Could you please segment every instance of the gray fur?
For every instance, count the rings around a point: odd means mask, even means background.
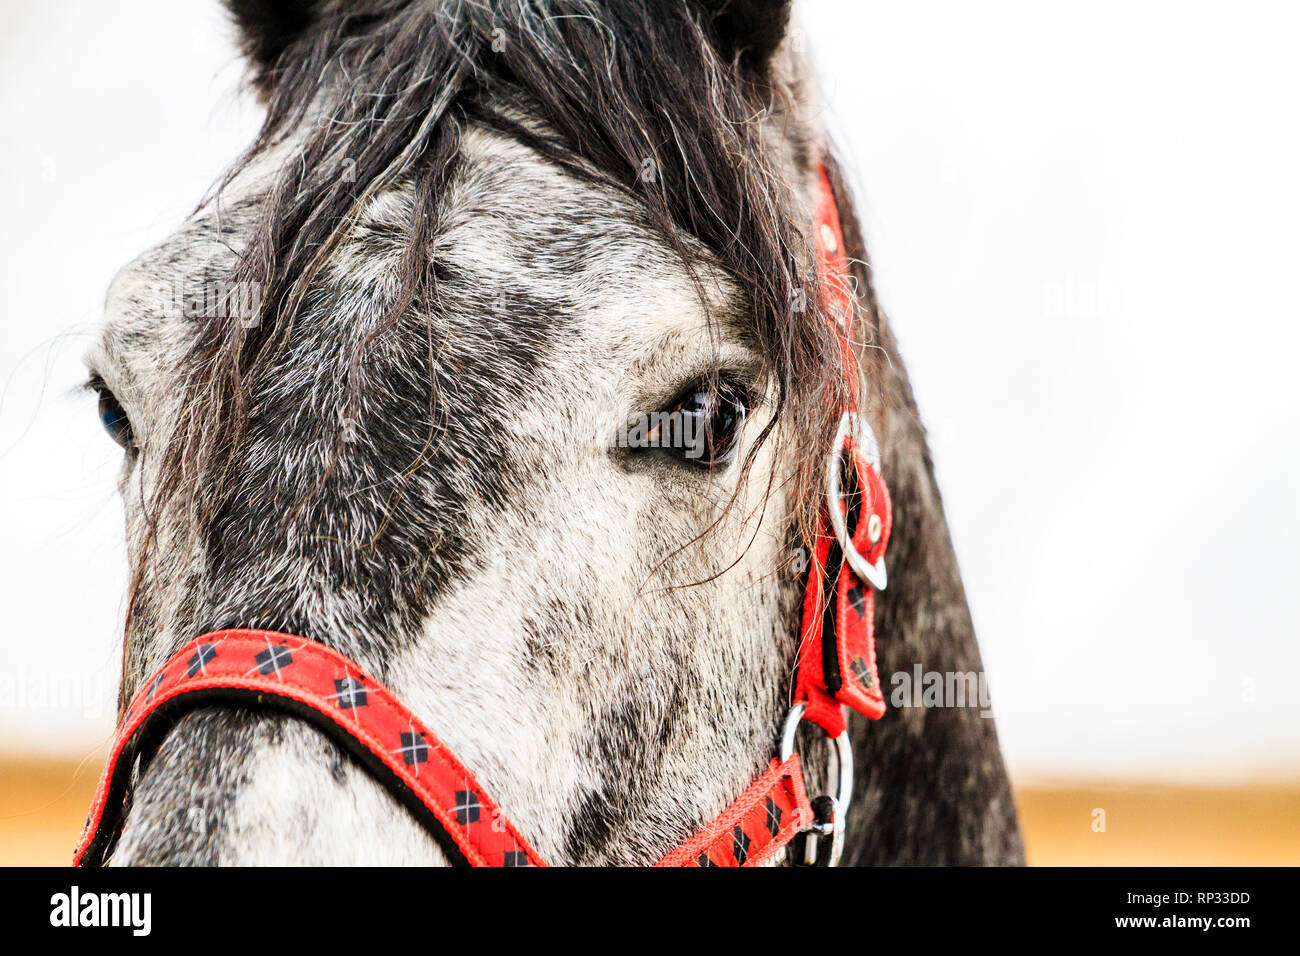
[[[189,359],[204,320],[166,314],[158,289],[230,270],[300,133],[258,158],[173,237],[126,269],[111,290],[104,336],[88,360],[129,411],[142,448],[122,473],[129,538],[137,563],[153,528],[153,558],[142,569],[124,661],[124,695],[193,635],[226,625],[286,629],[330,643],[390,685],[465,763],[549,862],[640,865],[661,857],[729,803],[768,763],[788,704],[802,580],[788,565],[797,534],[791,441],[758,442],[767,421],[788,434],[768,360],[745,319],[745,293],[696,236],[664,236],[629,192],[607,186],[484,124],[462,128],[455,168],[434,200],[428,267],[437,279],[407,302],[401,277],[425,203],[415,183],[400,178],[367,196],[249,395],[247,433],[226,492],[210,513],[151,508],[150,491],[169,478],[159,449],[175,436]],[[290,717],[205,708],[177,724],[139,778],[114,863],[442,863],[442,853],[410,816],[331,743]],[[911,711],[853,727],[860,764],[848,862],[1010,862],[1021,857],[1013,807],[991,723],[972,712]],[[891,587],[876,604],[883,675],[922,660],[929,669],[978,669],[978,655],[921,430],[900,364],[870,384],[898,517],[890,555]],[[696,471],[603,442],[629,415],[658,408],[685,385],[723,367],[766,397],[745,428],[746,467]],[[774,136],[799,203],[808,208],[810,131],[788,122]],[[859,303],[891,356],[895,347],[860,266]],[[826,752],[809,737],[806,750],[814,787]],[[800,67],[781,51],[768,67],[795,77]],[[694,270],[682,264],[683,244],[698,258]],[[866,259],[851,228],[850,251]]]

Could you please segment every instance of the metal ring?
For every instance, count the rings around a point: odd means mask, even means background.
[[[859,552],[850,539],[844,514],[840,507],[842,501],[840,467],[844,444],[853,432],[854,441],[873,467],[879,467],[879,451],[874,434],[867,423],[856,412],[844,411],[827,462],[825,483],[830,519],[845,560],[858,577],[865,579],[878,591],[886,590],[888,579],[883,554],[873,565]]]
[[[847,729],[834,738],[837,775],[837,793],[831,797],[833,804],[833,821],[831,866],[837,865],[842,850],[844,823],[851,799],[853,782],[853,756]],[[806,709],[805,702],[799,702],[792,707],[785,721],[779,752],[780,760],[783,764],[793,754],[796,734]]]
[[[796,733],[806,708],[806,703],[800,702],[793,705],[787,716],[784,726],[779,752],[779,759],[782,764],[793,754]]]

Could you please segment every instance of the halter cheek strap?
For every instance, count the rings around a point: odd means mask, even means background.
[[[823,166],[816,210],[818,255],[824,306],[838,333],[850,406],[842,410],[840,425],[826,464],[827,496],[805,590],[799,664],[795,684],[794,703],[804,705],[802,717],[819,725],[832,738],[846,732],[845,705],[874,720],[884,715],[885,704],[877,672],[874,637],[874,592],[887,586],[884,556],[892,527],[892,506],[880,469],[880,452],[874,433],[860,409],[858,372],[853,347],[853,302],[843,240],[833,189]]]
[[[808,571],[793,702],[779,754],[757,780],[704,829],[659,861],[658,866],[758,866],[771,861],[794,840],[802,837],[805,862],[836,862],[852,779],[844,706],[878,719],[884,711],[874,654],[873,591],[885,587],[884,555],[892,518],[873,434],[858,410],[858,380],[852,345],[852,296],[833,190],[823,168],[816,210],[816,238],[826,311],[836,323],[851,407],[846,408],[827,465],[827,504]],[[546,863],[463,764],[400,699],[344,655],[300,636],[260,630],[230,629],[205,634],[181,649],[140,689],[123,716],[72,862],[90,866],[108,860],[125,821],[132,769],[146,764],[169,729],[190,710],[212,704],[278,710],[308,721],[359,761],[432,835],[452,862],[478,866],[540,866]],[[838,743],[838,795],[809,800],[794,740],[801,719],[815,723]]]

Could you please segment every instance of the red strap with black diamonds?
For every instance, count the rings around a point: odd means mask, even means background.
[[[262,630],[232,629],[209,633],[186,645],[141,688],[124,715],[73,860],[75,866],[104,862],[120,833],[130,770],[186,712],[209,703],[279,709],[309,720],[352,754],[427,827],[453,861],[476,866],[540,866],[546,864],[461,762],[393,693],[343,655],[323,645],[298,636]],[[705,830],[658,865],[703,866],[757,866],[769,860],[812,819],[796,755],[783,764],[773,760],[770,769]]]
[[[204,635],[183,648],[147,682],[129,705],[117,734],[74,859],[74,864],[101,862],[118,836],[129,768],[183,713],[208,703],[247,704],[282,709],[313,722],[353,754],[426,825],[454,861],[479,866],[537,866],[545,863],[452,752],[391,692],[346,657],[321,644],[297,636],[261,630],[230,629]]]
[[[794,689],[794,702],[805,704],[804,719],[813,721],[834,738],[846,729],[845,704],[872,719],[880,718],[886,709],[877,671],[874,636],[874,589],[844,561],[840,544],[831,531],[824,511],[809,570],[805,593],[800,649]],[[815,210],[815,239],[824,305],[842,349],[844,376],[853,407],[844,411],[860,415],[858,374],[853,342],[854,300],[834,190],[823,166]],[[839,502],[825,502],[845,514],[852,545],[872,565],[884,555],[892,526],[892,506],[883,477],[858,444],[855,435],[849,435],[844,446],[852,486]]]
[[[813,816],[805,790],[798,755],[794,754],[783,763],[773,758],[767,771],[705,829],[659,861],[657,867],[754,867],[764,865],[811,823]]]

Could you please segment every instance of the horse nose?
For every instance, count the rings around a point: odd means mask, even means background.
[[[373,865],[394,863],[448,865],[448,860],[424,828],[348,755],[311,725],[291,715],[224,706],[204,706],[189,713],[167,732],[136,782],[125,824],[109,863],[116,865]]]

